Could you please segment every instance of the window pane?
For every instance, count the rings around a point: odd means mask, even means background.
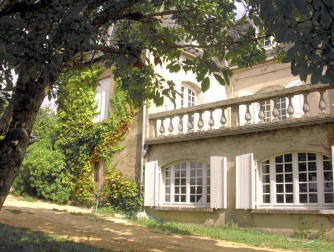
[[[186,194],[186,187],[181,187],[181,192],[182,194]]]
[[[275,158],[275,162],[278,163],[282,163],[283,161],[283,156],[278,156]]]
[[[181,197],[181,202],[186,202],[186,197],[187,196],[183,195]]]
[[[287,184],[285,187],[285,191],[288,193],[292,193],[293,191],[293,185],[291,184]]]
[[[307,184],[299,184],[299,192],[307,192]]]
[[[292,154],[288,154],[284,155],[284,161],[287,162],[292,162]]]
[[[309,192],[317,192],[317,183],[309,183]]]
[[[276,191],[279,193],[283,193],[284,192],[284,188],[283,185],[279,184],[281,185],[277,185],[276,187]]]
[[[316,171],[316,162],[309,162],[308,165],[308,170],[311,171]]]
[[[293,195],[291,194],[287,194],[286,197],[286,203],[293,203]]]
[[[298,153],[298,161],[306,161],[306,153]]]
[[[165,202],[170,202],[170,197],[171,196],[167,195],[165,197]]]
[[[281,164],[277,165],[276,166],[276,173],[282,173],[283,171],[283,165]]]
[[[276,175],[276,182],[280,182],[278,183],[283,182],[283,175]]]
[[[279,203],[284,203],[284,196],[282,195],[277,195],[276,198],[276,202]]]
[[[292,172],[292,164],[285,164],[285,172]]]
[[[286,174],[285,177],[285,182],[292,182],[293,180],[293,175],[291,174]]]
[[[263,181],[261,182],[265,183],[269,183],[270,181],[270,176],[268,175],[264,175],[263,177]]]
[[[263,195],[263,203],[270,203],[270,195]]]
[[[263,188],[263,193],[270,193],[270,185],[264,185]]]
[[[316,160],[316,154],[314,153],[308,153],[308,159],[309,161],[314,160]]]
[[[333,179],[333,173],[331,172],[324,172],[324,177],[325,181],[332,181]]]
[[[309,199],[309,203],[317,203],[318,202],[317,198],[317,194],[310,194]]]
[[[334,194],[327,194],[326,192],[325,197],[325,203],[334,203]]]
[[[307,203],[308,202],[307,195],[308,194],[300,194],[299,197],[299,202],[302,203]]]
[[[306,170],[306,163],[300,163],[299,162],[298,167],[299,172],[305,172]]]
[[[325,183],[325,187],[324,188],[325,192],[332,192],[333,190],[333,183]]]
[[[196,198],[195,195],[191,195],[190,197],[190,201],[191,203],[195,203],[196,202]]]
[[[299,181],[302,182],[306,182],[307,180],[307,178],[306,173],[300,173],[299,176]]]

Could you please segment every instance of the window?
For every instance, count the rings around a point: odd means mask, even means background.
[[[94,182],[99,183],[99,169],[100,165],[99,162],[94,162],[93,167]]]
[[[260,187],[259,203],[268,206],[282,206],[303,207],[307,206],[323,208],[334,203],[333,174],[333,169],[330,157],[314,153],[302,152],[297,153],[291,153],[277,156],[262,162],[259,175]]]
[[[271,122],[274,118],[274,116],[272,114],[274,108],[274,104],[279,113],[278,120],[283,120],[287,119],[287,104],[285,96],[274,101],[267,100],[262,103],[261,105],[261,109],[264,113],[264,121],[267,122]]]
[[[196,105],[197,101],[197,97],[196,93],[193,89],[188,86],[182,86],[181,89],[181,108],[191,107]],[[191,116],[185,116],[186,118],[184,122],[182,119],[183,127],[184,129],[188,130],[188,123],[189,121],[192,125],[192,129],[194,129],[194,115],[189,115]],[[185,122],[187,123],[184,123]]]
[[[210,205],[210,170],[205,163],[193,161],[188,162],[183,162],[177,163],[164,169],[163,170],[164,194],[164,204],[180,204],[203,205]]]
[[[273,45],[273,37],[269,36],[271,37],[265,38],[263,39],[263,43],[262,45],[264,49],[271,49]]]

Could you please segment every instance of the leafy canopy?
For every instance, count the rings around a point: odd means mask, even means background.
[[[248,31],[241,31],[239,23],[235,21],[235,6],[232,0],[115,0],[10,0],[0,0],[0,93],[0,112],[3,108],[6,100],[10,99],[11,91],[16,91],[13,82],[13,69],[17,75],[21,84],[26,85],[36,80],[42,83],[49,83],[49,89],[55,83],[60,73],[76,66],[87,65],[94,61],[102,61],[107,67],[114,66],[115,77],[125,79],[124,88],[128,90],[132,98],[138,103],[150,98],[160,105],[163,101],[163,96],[175,97],[174,83],[164,79],[153,71],[154,65],[166,63],[170,73],[182,70],[196,72],[204,91],[209,88],[210,83],[208,75],[214,73],[218,82],[222,84],[229,83],[230,70],[219,63],[229,59],[235,59],[235,64],[242,66],[249,66],[264,59],[264,52],[258,45],[253,27],[249,27]],[[185,61],[180,61],[180,55],[186,51],[189,56]],[[147,56],[147,51],[152,57],[150,61]]]
[[[251,6],[250,15],[256,25],[265,27],[266,33],[274,36],[278,43],[286,43],[289,45],[283,58],[283,62],[291,62],[292,75],[299,75],[302,81],[306,81],[309,75],[311,83],[334,83],[334,15],[334,1],[329,0],[249,0],[247,1]]]

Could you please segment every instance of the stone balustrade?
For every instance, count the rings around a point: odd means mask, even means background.
[[[331,99],[328,94],[329,90],[334,88],[333,86],[318,84],[320,85],[305,85],[246,96],[179,109],[149,115],[149,135],[148,139],[162,138],[180,136],[186,136],[214,132],[220,132],[229,131],[235,129],[258,127],[260,125],[272,125],[273,127],[283,121],[290,123],[312,120],[316,117],[323,117],[333,119],[331,105],[330,103]]]

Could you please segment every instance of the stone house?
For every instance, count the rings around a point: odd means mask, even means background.
[[[124,143],[126,147],[124,151],[115,155],[114,160],[125,175],[138,180],[144,187],[144,203],[146,211],[158,219],[223,226],[232,223],[245,228],[291,232],[301,225],[311,232],[323,232],[334,238],[334,199],[332,155],[334,140],[333,87],[326,85],[312,85],[304,83],[290,73],[290,64],[277,64],[269,57],[266,62],[249,69],[234,68],[230,86],[220,86],[212,77],[210,90],[202,92],[194,74],[181,72],[169,74],[164,65],[156,67],[156,71],[167,79],[173,79],[181,96],[176,99],[176,108],[172,102],[166,100],[163,106],[157,107],[152,104],[144,109],[134,118],[133,125]],[[107,115],[107,105],[104,101],[112,95],[110,74],[101,77],[101,85],[97,91],[97,98],[100,102],[95,121],[103,120]],[[264,41],[265,48],[271,50],[270,41]]]

